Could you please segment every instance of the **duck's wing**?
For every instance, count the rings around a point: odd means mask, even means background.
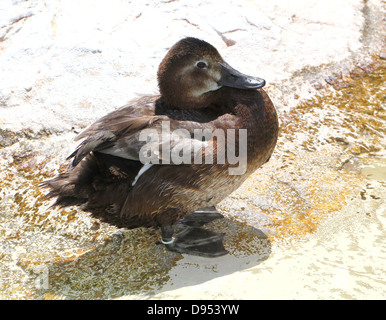
[[[160,120],[164,117],[154,116],[132,117],[126,116],[121,119],[117,118],[109,119],[111,118],[102,119],[85,131],[84,131],[80,137],[85,139],[78,145],[76,150],[67,159],[73,158],[72,166],[74,167],[86,156],[92,151],[100,151],[114,149],[119,140],[125,137],[134,139],[135,134],[150,126],[155,122]],[[138,160],[137,150],[136,145],[133,145],[125,150],[125,158],[134,160]],[[114,153],[106,152],[114,155]]]
[[[112,112],[101,118],[87,128],[76,137],[75,141],[84,139],[67,159],[73,158],[72,166],[74,167],[86,156],[92,151],[101,151],[114,146],[117,141],[123,136],[129,136],[138,132],[147,127],[152,125],[152,123],[166,117],[162,116],[154,116],[154,105],[159,96],[143,96],[135,101],[119,109]],[[133,153],[132,158],[136,160],[135,152]]]
[[[145,118],[149,118],[150,121],[154,114],[154,108],[155,98],[150,97],[144,101],[138,101],[135,103],[126,105],[116,110],[109,113],[95,122],[75,137],[75,141],[87,138],[99,132],[104,131],[125,132],[125,130],[132,128],[132,129],[139,128],[146,122]],[[141,119],[145,121],[141,123]]]
[[[141,163],[166,164],[194,163],[195,156],[201,156],[204,149],[212,150],[213,140],[211,134],[216,128],[211,122],[205,123],[201,123],[193,121],[186,121],[174,120],[165,115],[155,115],[145,111],[142,115],[135,114],[135,110],[129,106],[124,108],[117,110],[103,117],[77,136],[76,140],[84,139],[73,153],[67,159],[74,158],[72,164],[73,167],[77,166],[82,159],[87,156],[90,152],[95,151],[123,158],[143,162]]]

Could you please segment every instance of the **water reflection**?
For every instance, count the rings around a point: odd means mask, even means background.
[[[183,256],[179,254],[167,251],[163,246],[154,244],[159,236],[155,229],[139,228],[132,230],[120,230],[102,244],[77,258],[69,256],[48,265],[44,265],[29,271],[31,278],[29,282],[30,290],[34,292],[35,297],[48,299],[53,298],[76,299],[107,299],[116,298],[126,295],[148,295],[160,289],[169,279],[169,272]],[[231,255],[218,258],[200,258],[194,257],[194,262],[200,260],[200,265],[204,265],[208,268],[216,269],[216,272],[208,273],[204,276],[196,277],[193,270],[187,280],[191,284],[196,284],[253,266],[268,258],[271,252],[271,243],[264,233],[245,224],[227,219],[220,219],[222,222],[207,226],[214,231],[227,231],[223,244]],[[221,260],[226,261],[224,271],[217,264]]]

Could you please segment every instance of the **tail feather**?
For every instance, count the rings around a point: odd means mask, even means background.
[[[56,198],[55,206],[63,207],[77,205],[81,205],[87,203],[87,207],[95,209],[98,208],[103,211],[108,210],[111,206],[120,208],[130,191],[133,182],[138,172],[142,166],[140,162],[124,159],[110,155],[95,152],[88,155],[75,167],[70,167],[67,172],[63,173],[52,179],[43,182],[40,186],[49,190],[46,196],[48,198]]]
[[[95,158],[90,156],[76,167],[73,167],[66,172],[61,174],[54,178],[43,182],[40,187],[50,189],[46,197],[49,198],[56,198],[55,206],[63,207],[83,204],[88,201],[90,195],[93,191],[92,183],[94,178],[98,173],[99,169]]]
[[[57,198],[53,206],[65,207],[76,205],[82,205],[82,209],[86,211],[91,212],[93,216],[118,227],[134,228],[140,226],[151,226],[156,223],[148,215],[144,216],[127,214],[123,216],[120,213],[123,205],[132,188],[132,184],[136,176],[143,165],[138,161],[124,159],[114,156],[96,152],[88,154],[76,167],[70,167],[67,172],[63,173],[52,179],[42,183],[41,186],[49,190],[46,198]]]

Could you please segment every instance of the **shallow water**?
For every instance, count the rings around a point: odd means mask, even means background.
[[[225,245],[230,253],[227,267],[217,265],[215,261],[207,265],[203,260],[169,253],[154,244],[160,234],[158,230],[141,228],[130,231],[123,231],[99,222],[78,209],[53,210],[42,197],[42,192],[37,186],[39,182],[56,174],[61,162],[73,147],[68,142],[73,135],[69,134],[38,141],[26,139],[1,150],[0,214],[0,297],[4,299],[98,299],[115,298],[125,295],[152,295],[171,282],[171,269],[185,261],[202,272],[188,284],[201,283],[225,274],[229,274],[255,266],[270,258],[273,245],[294,247],[309,234],[319,232],[324,223],[340,215],[348,203],[357,196],[370,206],[358,206],[358,211],[370,216],[379,214],[379,205],[384,203],[384,198],[374,188],[385,188],[386,158],[385,61],[377,61],[379,67],[369,75],[359,74],[336,90],[301,105],[287,113],[281,112],[280,102],[278,106],[281,119],[281,132],[277,148],[270,162],[255,174],[238,190],[217,206],[227,219],[210,227],[226,232]],[[380,251],[380,258],[385,254],[384,242]],[[52,155],[52,149],[61,150]]]

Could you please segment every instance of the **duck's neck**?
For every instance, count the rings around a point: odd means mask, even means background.
[[[162,98],[165,104],[171,109],[189,110],[194,109],[202,109],[210,107],[212,105],[217,104],[217,94],[210,92],[203,94],[199,96],[193,96],[186,92],[182,89],[174,89],[173,92],[165,94],[161,93]]]
[[[168,104],[164,101],[162,97],[157,100],[155,107],[155,115],[167,115],[169,118],[179,120],[185,120],[199,122],[207,122],[212,121],[216,119],[220,116],[226,113],[229,113],[229,110],[225,109],[220,105],[216,105],[212,104],[207,107],[202,108],[190,109],[182,109],[170,108]]]

